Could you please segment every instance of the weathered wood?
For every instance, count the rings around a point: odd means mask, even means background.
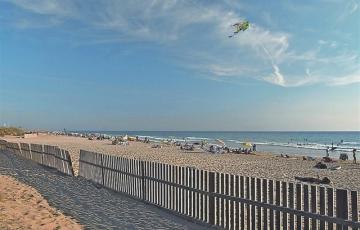
[[[229,218],[230,212],[229,208],[230,209],[229,203],[230,201],[224,199],[223,201],[224,203],[224,219],[225,221],[224,226],[226,229],[230,229],[229,227],[230,223]],[[229,178],[229,174],[225,174],[225,185],[224,190],[225,188],[224,194],[229,195],[230,197],[230,193],[229,188],[230,190],[229,182],[230,184]]]
[[[245,229],[245,203],[243,202],[241,202],[241,228],[239,229]],[[242,175],[240,178],[240,198],[245,198],[245,179]]]
[[[328,216],[332,217],[334,214],[334,193],[332,188],[328,188],[327,190],[328,206],[327,216]],[[328,223],[328,230],[333,230],[334,224],[332,223]]]
[[[269,180],[269,204],[274,204],[274,184],[273,180]],[[275,229],[274,216],[274,210],[270,209],[269,216],[269,226],[270,230],[274,230]]]
[[[251,206],[248,202],[245,207],[246,207],[246,227],[247,229],[251,229]],[[248,200],[252,199],[250,197],[250,186],[251,182],[249,181],[251,181],[250,177],[246,177],[246,199]]]
[[[336,192],[336,217],[347,220],[348,218],[348,194],[347,190],[337,189]],[[337,229],[344,229],[342,230],[348,229],[348,228],[339,224],[337,225]]]
[[[249,206],[251,207],[251,228],[254,230],[256,230],[256,223],[257,219],[255,218],[257,218],[256,213],[256,206],[253,205]],[[255,185],[256,179],[252,177],[251,180],[251,194],[250,199],[252,200],[256,200],[256,183]]]
[[[256,201],[261,202],[262,202],[262,180],[259,178],[257,178],[256,181]],[[262,208],[258,206],[257,209],[257,223],[256,228],[258,229],[262,229]]]
[[[311,217],[311,229],[316,229],[315,223],[325,224],[329,221],[328,228],[334,223],[346,230],[348,225],[354,229],[358,228],[358,202],[357,192],[351,192],[350,202],[346,190],[337,190],[337,200],[336,210],[337,217],[333,217],[333,197],[332,190],[312,185],[310,195],[308,185],[296,184],[296,193],[294,193],[294,184],[277,181],[275,185],[275,198],[274,194],[274,184],[272,180],[249,178],[238,176],[203,171],[196,169],[180,167],[176,168],[170,165],[122,158],[83,151],[80,154],[80,175],[97,183],[102,183],[107,187],[114,189],[165,208],[170,209],[199,220],[228,229],[262,229],[295,228],[295,224],[298,229],[306,229],[310,227],[308,222],[301,223],[301,217],[308,221]],[[63,171],[67,170],[66,165],[57,159],[67,158],[62,150],[56,149],[57,158],[54,166],[61,167]],[[318,199],[320,206],[320,214],[317,209]],[[350,203],[351,212],[346,211],[344,215],[343,210],[348,210]],[[274,224],[274,211],[277,215]],[[319,197],[317,194],[317,190],[321,191]],[[324,203],[328,203],[326,211]],[[346,208],[340,208],[345,204]],[[296,222],[293,218],[296,214]],[[348,219],[348,214],[352,215]],[[296,197],[296,206],[294,201]]]
[[[268,203],[268,181],[267,179],[263,179],[262,182],[262,200],[260,200],[264,203]],[[263,208],[263,222],[262,226],[264,230],[268,229],[268,212],[267,208]]]
[[[221,213],[220,218],[220,226],[224,228],[225,228],[225,209],[224,200],[220,198],[219,197],[220,203],[219,207],[220,207],[218,211]],[[225,194],[225,187],[224,185],[225,179],[224,179],[225,177],[223,173],[220,173],[220,194]]]
[[[214,204],[214,200],[212,198],[210,198],[208,194],[205,195],[203,195],[204,200],[204,206],[203,204],[204,210],[204,221],[208,223],[209,223],[209,215],[208,217],[209,209],[209,204],[211,199]],[[206,191],[210,193],[210,182],[209,173],[208,171],[204,171],[204,180],[205,184],[204,185],[204,191]],[[212,178],[213,183],[214,185],[214,178]],[[214,210],[214,207],[213,208]]]
[[[209,208],[208,210],[209,222],[211,225],[215,225],[216,224],[215,219],[215,197],[213,196],[214,197],[209,197]],[[215,173],[213,172],[206,172],[207,176],[208,174],[209,182],[208,186],[209,193],[214,193],[215,191]]]
[[[216,225],[219,226],[220,226],[220,200],[217,196],[216,199],[216,206],[215,210],[216,220]],[[215,177],[215,179],[216,193],[218,193],[219,195],[220,191],[220,174],[216,172]]]
[[[306,185],[303,185],[303,197],[304,209],[302,209],[306,212],[309,212],[309,194],[308,185],[304,184]],[[309,229],[309,219],[308,217],[304,217],[304,229],[307,230]]]
[[[240,225],[240,203],[235,201],[235,217],[234,222],[235,220],[234,230],[235,230],[239,229]],[[235,197],[240,197],[240,178],[237,174],[235,177]]]
[[[234,224],[235,217],[235,213],[234,209],[235,205],[235,202],[231,201],[229,201],[229,220],[230,224],[228,229],[234,229],[235,223]],[[230,175],[230,182],[229,186],[230,191],[229,195],[231,196],[235,196],[235,190],[234,192],[235,182],[235,177],[234,175]]]
[[[31,144],[30,146],[32,157],[33,155],[33,160],[38,163],[41,164],[43,164],[43,145],[35,144]]]
[[[281,185],[280,181],[276,181],[275,184],[275,202],[276,206],[280,206],[281,204],[281,188],[280,184]],[[281,219],[280,215],[280,211],[276,210],[275,213],[275,223],[276,229],[280,229],[281,228],[280,217]]]
[[[30,145],[27,143],[20,143],[21,153],[22,151],[22,156],[26,158],[27,159],[32,160],[32,157],[30,149]]]
[[[311,212],[314,213],[318,213],[317,206],[317,187],[315,186],[311,186]],[[314,230],[318,229],[317,222],[317,220],[313,218],[312,217],[311,223],[311,227],[312,225],[311,229]]]
[[[356,191],[351,191],[351,220],[355,222],[359,222],[359,209],[358,196],[358,192]],[[360,228],[353,228],[354,230],[358,230]]]
[[[294,189],[294,185],[293,183],[289,183],[288,186],[288,206],[290,209],[294,209],[294,196],[295,198]],[[289,228],[290,230],[294,230],[295,228],[295,219],[293,214],[290,214],[289,217]]]
[[[287,184],[286,182],[282,182],[281,185],[282,203],[283,208],[284,207],[288,207],[288,191]],[[283,230],[287,230],[288,228],[288,213],[284,212],[282,212],[282,224]]]

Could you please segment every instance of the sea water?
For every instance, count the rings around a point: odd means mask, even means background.
[[[219,139],[226,143],[227,146],[235,148],[244,147],[241,143],[248,142],[256,145],[257,150],[279,154],[303,155],[314,156],[324,156],[326,153],[326,148],[330,148],[334,147],[335,151],[329,151],[331,157],[338,157],[340,153],[348,153],[350,158],[350,154],[355,147],[360,153],[360,132],[276,132],[231,132],[233,131],[224,132],[212,131],[214,132],[194,131],[85,131],[88,132],[93,132],[115,136],[124,135],[146,137],[153,141],[160,141],[168,139],[171,139],[179,141],[197,142],[204,140],[210,143],[216,143],[216,140]]]

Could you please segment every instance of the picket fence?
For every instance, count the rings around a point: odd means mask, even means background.
[[[4,140],[0,140],[0,149],[9,151],[13,153],[21,156],[25,158],[36,162],[39,164],[52,168],[56,169],[61,172],[74,177],[74,173],[70,156],[69,152],[56,146],[42,145],[36,144],[20,143],[7,142]]]
[[[359,192],[302,183],[292,183],[213,172],[191,168],[125,158],[80,150],[79,175],[112,190],[123,193],[140,200],[205,223],[225,229],[338,229],[360,229],[359,216]]]

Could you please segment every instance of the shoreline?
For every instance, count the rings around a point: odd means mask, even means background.
[[[112,145],[110,140],[89,140],[86,138],[55,135],[39,135],[38,137],[28,138],[4,137],[3,139],[12,142],[19,142],[55,145],[69,151],[73,162],[74,171],[76,175],[78,174],[79,160],[79,155],[80,149],[106,154],[122,156],[127,158],[158,162],[175,165],[182,166],[194,167],[205,170],[232,174],[285,181],[290,182],[297,182],[294,176],[309,177],[328,177],[333,183],[333,187],[360,191],[360,165],[351,164],[351,161],[338,161],[335,163],[326,163],[330,166],[341,166],[341,170],[315,169],[313,167],[320,159],[313,161],[304,160],[300,157],[283,158],[273,154],[269,153],[258,152],[254,155],[236,154],[213,154],[198,150],[192,151],[182,151],[179,147],[163,145],[163,148],[151,148],[152,144],[148,144],[140,142],[129,142],[128,146],[118,145]]]

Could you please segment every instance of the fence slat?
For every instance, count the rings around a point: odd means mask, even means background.
[[[280,202],[281,196],[281,186],[280,181],[276,181],[275,184],[275,204],[278,206],[282,205],[281,204],[281,200]],[[280,215],[280,211],[275,211],[275,223],[276,229],[280,229],[281,228]]]
[[[351,191],[351,220],[355,222],[358,222],[359,220],[359,212],[358,207],[359,209],[358,200],[358,192],[356,191]],[[355,229],[360,229],[358,228],[352,228]]]
[[[246,204],[246,214],[247,218],[245,219],[247,219],[246,223],[247,229],[251,229],[251,208],[249,204]],[[250,177],[246,177],[246,199],[250,200],[250,187],[251,181]]]
[[[289,183],[288,186],[288,206],[290,209],[294,209],[294,185],[293,183]],[[294,230],[295,228],[295,223],[294,216],[295,215],[291,214],[289,216],[289,224],[290,230]]]
[[[256,201],[262,202],[262,180],[258,178],[257,180],[256,178]],[[262,229],[262,209],[261,207],[257,207],[257,223],[256,228],[258,229]]]
[[[327,188],[316,185],[298,184],[219,173],[209,172],[193,168],[175,166],[161,163],[147,162],[138,160],[100,154],[84,151],[80,151],[79,175],[110,188],[159,206],[224,229],[325,229],[331,229],[335,223],[338,229],[358,229],[358,192],[338,189],[336,193],[336,206],[334,206],[334,193],[332,188]],[[68,159],[65,151],[53,146],[44,146],[47,164],[66,172],[70,170],[60,159]],[[16,150],[16,145],[6,144]],[[336,207],[336,217],[334,217],[334,207]],[[24,153],[27,147],[22,147]]]
[[[230,229],[229,225],[230,225],[229,217],[230,213],[230,210],[229,201],[224,199],[225,207],[225,227],[226,229]],[[230,187],[229,182],[230,184],[229,174],[225,174],[225,193],[223,194],[230,195]]]
[[[348,218],[348,197],[347,190],[337,189],[336,192],[336,217],[341,218],[347,220]],[[349,228],[346,227],[338,224],[337,227],[337,229],[341,229],[345,230]]]
[[[317,206],[317,187],[315,186],[311,186],[311,212],[314,213],[318,213]],[[311,223],[312,227],[311,228],[312,230],[316,230],[318,226],[317,225],[317,220],[313,218],[312,217]]]
[[[235,203],[234,201],[230,201],[229,208],[229,220],[230,224],[228,229],[234,229],[235,223],[234,224],[235,218],[235,213],[234,209],[235,207]],[[235,196],[235,177],[234,175],[230,175],[230,185],[229,183],[230,189],[230,193],[229,195],[233,197]]]
[[[235,202],[235,221],[234,230],[235,230],[239,229],[240,225],[240,206],[239,202]],[[237,174],[235,177],[235,197],[240,197],[240,178]]]
[[[303,187],[303,199],[304,207],[304,211],[309,212],[309,194],[308,185],[304,184]],[[306,217],[304,219],[304,229],[307,230],[309,229],[309,219],[310,218]]]
[[[269,203],[272,204],[274,203],[274,184],[273,180],[269,180]],[[269,217],[269,221],[270,229],[273,230],[275,229],[274,218],[274,210],[270,209]]]
[[[284,207],[288,207],[288,189],[286,181],[281,183],[282,191],[282,206]],[[285,212],[283,212],[282,215],[283,220],[282,223],[283,229],[286,230],[288,229],[288,214]]]
[[[215,197],[211,196],[213,197],[209,197],[209,207],[208,211],[209,217],[209,222],[211,225],[215,225]],[[214,172],[210,172],[206,171],[207,176],[208,174],[209,180],[209,186],[208,188],[210,193],[214,193],[215,191],[215,183],[216,185],[215,178],[215,174]]]
[[[256,206],[254,205],[249,206],[251,207],[251,228],[254,230],[256,230],[256,220],[257,222],[256,215]],[[256,200],[256,179],[252,177],[251,180],[251,200]]]
[[[333,188],[328,188],[327,190],[328,206],[327,216],[331,216],[331,218],[334,214],[334,195]],[[333,230],[334,224],[332,223],[328,223],[328,230]]]
[[[268,181],[267,179],[263,179],[262,184],[262,202],[264,203],[268,203]],[[268,229],[268,212],[267,208],[263,208],[263,223],[262,225],[264,230]]]

